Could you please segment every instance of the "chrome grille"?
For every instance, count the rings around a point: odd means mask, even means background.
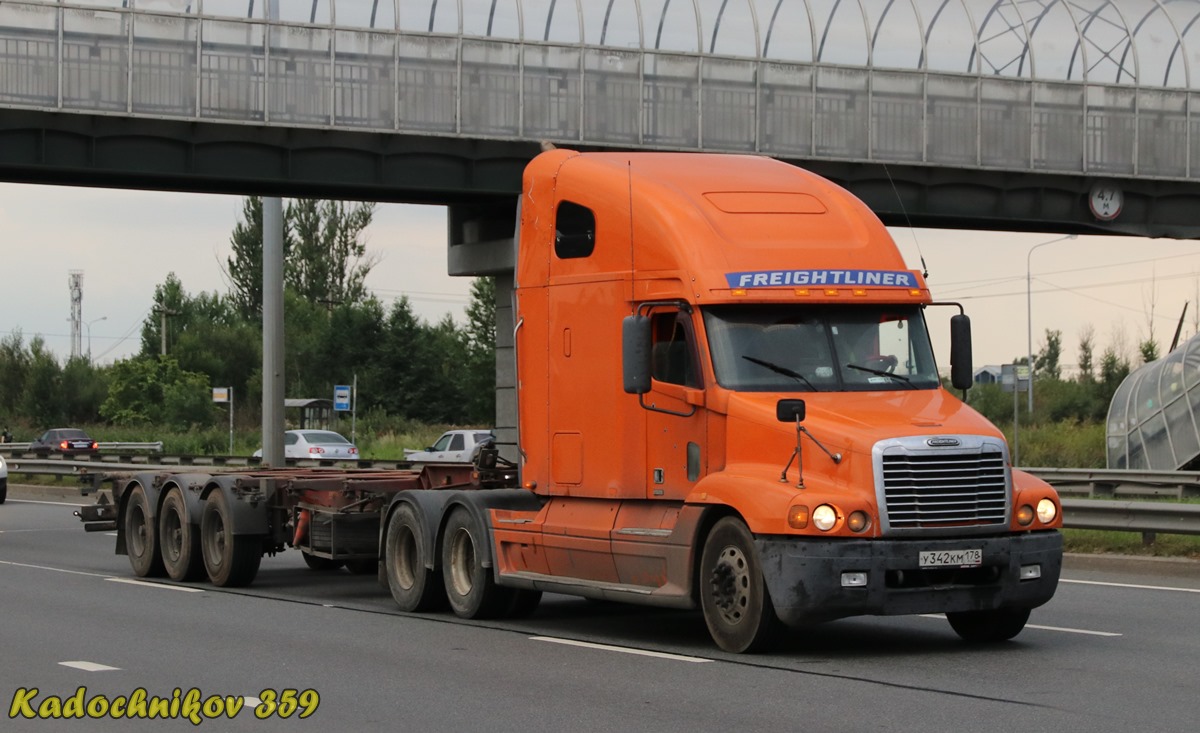
[[[1008,520],[1009,493],[1006,454],[994,444],[983,444],[976,450],[931,450],[924,445],[918,450],[892,448],[882,451],[877,464],[881,479],[885,529],[919,531],[932,529],[977,527],[984,528],[1006,525]]]

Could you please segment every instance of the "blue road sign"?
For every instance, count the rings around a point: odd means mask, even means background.
[[[351,387],[348,385],[336,385],[334,389],[334,407],[335,411],[347,411],[351,410]]]

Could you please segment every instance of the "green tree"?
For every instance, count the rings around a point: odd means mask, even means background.
[[[29,364],[20,406],[21,412],[37,426],[53,427],[63,420],[63,410],[62,369],[53,354],[47,349],[41,336],[36,336],[30,341],[29,354]]]
[[[5,415],[4,420],[12,420],[20,409],[30,365],[31,357],[24,345],[22,333],[17,330],[0,339],[0,414]]]
[[[466,334],[466,370],[464,387],[466,391],[466,409],[464,417],[466,421],[475,424],[490,424],[495,421],[496,407],[495,397],[496,377],[495,279],[491,277],[480,277],[472,283],[470,302],[466,310],[467,319]]]
[[[1045,343],[1039,353],[1035,356],[1034,369],[1040,375],[1053,380],[1059,380],[1061,371],[1060,365],[1061,353],[1061,330],[1045,329]]]
[[[1094,379],[1094,365],[1093,361],[1094,353],[1094,328],[1089,324],[1080,331],[1078,366],[1079,370],[1078,380],[1082,383],[1091,383]]]
[[[179,429],[187,429],[197,426],[210,424],[215,418],[209,380],[205,375],[181,369],[175,358],[168,357],[139,357],[116,362],[110,368],[111,380],[108,395],[100,409],[102,417],[118,425],[166,425]]]
[[[339,304],[358,302],[366,297],[365,279],[378,260],[377,256],[368,253],[363,235],[373,218],[374,204],[362,203],[351,206],[342,202],[310,199],[298,199],[289,203],[286,216],[294,241],[285,256],[285,284],[306,300],[324,304],[329,308]]]
[[[1143,363],[1149,363],[1158,360],[1160,357],[1158,344],[1151,336],[1139,344],[1139,354]]]

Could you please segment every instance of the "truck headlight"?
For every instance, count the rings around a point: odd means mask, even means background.
[[[827,531],[833,528],[837,521],[837,512],[831,505],[823,504],[813,510],[811,519],[813,524],[821,531]]]
[[[1051,499],[1043,498],[1037,503],[1037,515],[1040,522],[1044,524],[1049,524],[1053,522],[1057,515],[1057,508],[1055,504]]]

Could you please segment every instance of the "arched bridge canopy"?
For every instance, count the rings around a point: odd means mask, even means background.
[[[1107,463],[1109,468],[1140,470],[1196,470],[1200,463],[1200,338],[1197,334],[1163,358],[1144,365],[1131,372],[1115,392],[1109,410],[1107,424]]]
[[[1195,0],[895,0],[39,0],[30,3],[196,17],[200,16],[335,29],[444,35],[726,57],[988,75],[1005,77],[1189,89],[1197,82],[1190,67],[1200,59],[1188,53],[1188,47],[1200,45],[1200,4]]]

